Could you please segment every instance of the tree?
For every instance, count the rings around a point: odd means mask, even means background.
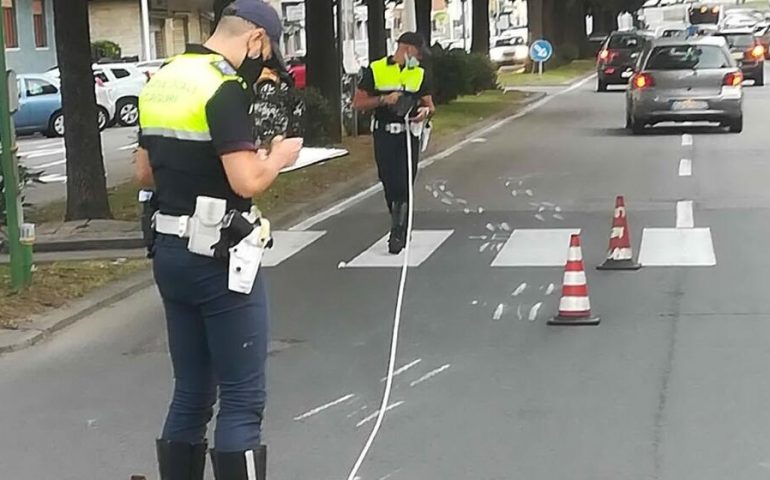
[[[306,15],[307,59],[307,83],[309,87],[317,88],[330,105],[333,113],[328,125],[328,133],[332,141],[341,142],[341,99],[340,76],[340,61],[335,34],[333,0],[313,0],[305,2]]]
[[[431,45],[432,35],[432,0],[415,0],[416,19],[417,31],[419,33],[424,37],[427,45]]]
[[[369,41],[368,48],[369,60],[373,61],[387,55],[387,42],[385,26],[385,0],[368,0],[367,5],[368,16],[367,24]]]
[[[477,53],[488,56],[490,47],[489,14],[489,0],[472,0],[472,38],[471,51]]]
[[[91,62],[91,48],[89,26],[88,0],[54,0],[54,22],[58,62],[60,70],[61,82],[62,110],[64,116],[66,156],[67,196],[65,220],[111,218],[107,192],[100,133],[98,127],[94,79]]]

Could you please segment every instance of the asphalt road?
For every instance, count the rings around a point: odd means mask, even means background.
[[[17,141],[19,149],[20,164],[30,168],[34,171],[42,171],[41,183],[30,186],[25,192],[26,200],[34,204],[41,204],[65,198],[66,194],[66,166],[64,140],[60,138],[49,138],[39,135],[20,136]],[[133,173],[131,160],[136,143],[136,127],[113,127],[102,132],[102,142],[103,154],[108,186],[118,185],[130,179]]]
[[[414,267],[409,274],[391,409],[359,475],[364,480],[519,480],[758,480],[770,477],[770,346],[770,310],[767,305],[768,237],[770,233],[770,163],[766,158],[770,88],[746,88],[745,132],[737,136],[711,128],[662,129],[636,138],[623,132],[623,93],[596,94],[589,83],[549,99],[531,112],[481,136],[423,171],[418,183]],[[274,314],[266,428],[271,480],[345,479],[370,429],[381,398],[399,273],[377,249],[361,256],[386,233],[387,221],[379,192],[336,215],[277,236],[279,246],[267,264]],[[170,376],[158,296],[152,288],[83,320],[45,344],[0,358],[0,460],[3,479],[107,480],[155,471],[153,444],[169,398]],[[603,318],[599,327],[551,327],[545,323],[557,310],[569,232],[580,229],[594,312]],[[648,265],[638,272],[596,272],[606,252],[615,195],[625,195],[635,251]]]

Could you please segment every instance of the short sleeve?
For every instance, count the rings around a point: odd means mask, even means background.
[[[253,129],[254,125],[250,114],[251,106],[250,95],[237,80],[225,82],[208,102],[206,109],[207,116],[212,143],[217,154],[222,155],[238,151],[257,151]]]
[[[418,93],[420,97],[429,96],[427,95],[432,95],[433,91],[433,85],[432,72],[426,71],[422,84]]]
[[[374,80],[374,76],[371,67],[365,67],[362,72],[362,77],[357,87],[371,95],[375,95],[376,93]]]

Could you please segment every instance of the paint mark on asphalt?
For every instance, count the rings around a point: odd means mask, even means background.
[[[692,160],[684,158],[680,160],[678,172],[678,176],[692,176]]]
[[[517,316],[518,320],[522,320],[523,318],[522,312],[521,309],[522,305],[520,304],[518,305],[517,306]]]
[[[427,373],[421,377],[415,380],[410,383],[410,387],[413,387],[430,379],[450,368],[452,364],[446,364],[438,368]]]
[[[534,196],[534,194],[533,190],[529,189],[528,188],[525,192],[527,196],[532,197]]]
[[[516,297],[517,296],[524,292],[524,291],[527,287],[527,283],[523,282],[516,288],[512,294],[512,296]]]
[[[691,134],[683,134],[682,136],[682,140],[681,142],[682,146],[692,146],[693,144],[693,138]]]
[[[470,140],[471,143],[486,143],[487,141],[487,139],[482,137],[478,137]]]
[[[542,302],[540,302],[536,304],[530,309],[528,320],[529,319],[530,322],[534,322],[537,318],[538,313],[540,309],[542,306]]]
[[[535,214],[534,217],[538,220],[542,222],[545,222],[545,218],[540,214]]]
[[[300,421],[306,419],[310,417],[318,414],[332,407],[340,404],[356,396],[353,394],[348,394],[333,401],[328,403],[312,409],[294,418],[295,421]]]
[[[502,303],[498,305],[493,314],[493,320],[500,320],[503,314],[505,306]]]
[[[676,216],[676,228],[693,228],[694,226],[693,201],[677,201]]]
[[[547,296],[551,295],[554,291],[555,289],[555,285],[552,283],[550,283],[547,288],[545,294]]]
[[[379,415],[380,411],[379,409],[357,423],[356,426],[357,428],[362,426],[367,423],[375,419]],[[386,407],[384,410],[385,413],[398,407],[404,404],[404,401],[398,401]]]
[[[559,220],[564,220],[564,217],[562,215],[558,214],[553,214],[553,218]]]
[[[411,368],[419,364],[422,360],[423,359],[417,359],[401,367],[394,371],[393,375],[394,377],[399,375],[405,372]],[[383,377],[380,381],[382,382],[386,381],[387,377]]]

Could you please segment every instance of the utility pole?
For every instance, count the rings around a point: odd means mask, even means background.
[[[150,38],[150,36],[149,3],[148,5],[149,0],[141,0],[141,9],[142,25],[144,58],[145,62],[153,59],[152,56]]]

